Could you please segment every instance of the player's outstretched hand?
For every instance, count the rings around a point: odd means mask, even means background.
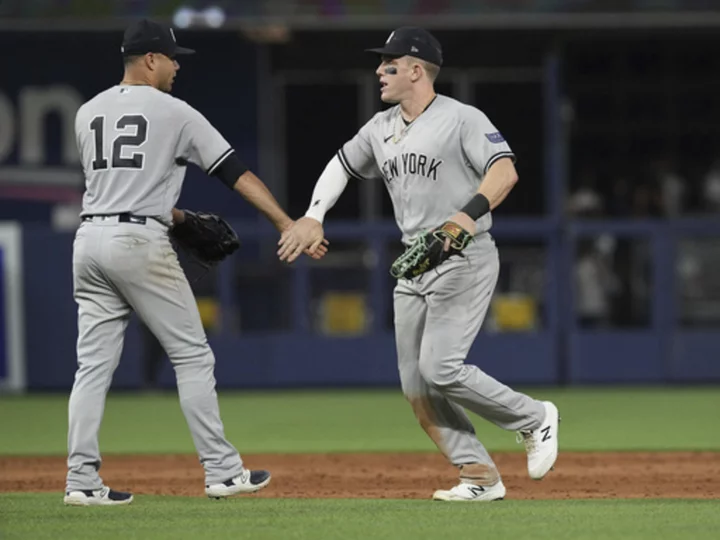
[[[328,250],[327,245],[329,245],[329,241],[323,238],[322,243],[313,251],[309,248],[307,248],[302,252],[314,259],[319,260],[327,254]]]
[[[292,264],[303,252],[315,259],[321,259],[327,252],[327,246],[329,243],[324,237],[324,231],[321,223],[313,218],[303,217],[284,230],[278,243],[280,247],[277,253],[281,261],[285,261]]]

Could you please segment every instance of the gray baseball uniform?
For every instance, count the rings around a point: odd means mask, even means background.
[[[125,331],[131,311],[136,311],[164,347],[175,369],[180,402],[209,484],[220,483],[239,475],[244,467],[237,451],[226,439],[219,413],[213,369],[215,360],[204,331],[193,293],[167,236],[173,208],[179,196],[187,162],[195,163],[210,173],[233,151],[228,143],[201,114],[182,101],[149,86],[117,85],[96,96],[77,110],[76,137],[87,183],[82,212],[83,220],[73,244],[74,297],[78,305],[78,368],[69,403],[68,463],[67,490],[94,490],[104,486],[98,472],[101,463],[98,436],[108,390],[121,353]]]
[[[412,280],[399,280],[394,293],[396,342],[401,386],[423,428],[454,465],[479,464],[489,467],[487,480],[490,484],[498,474],[489,454],[475,436],[474,429],[463,408],[468,409],[502,428],[515,431],[536,429],[544,419],[544,409],[541,403],[500,383],[473,365],[466,365],[464,361],[485,317],[498,276],[499,268],[498,252],[489,231],[492,223],[490,213],[478,219],[475,239],[460,257],[451,258],[433,271]],[[486,173],[497,160],[515,157],[504,138],[480,110],[445,96],[437,96],[421,115],[408,125],[402,118],[399,105],[377,114],[337,154],[348,174],[361,179],[382,178],[389,192],[404,244],[408,244],[421,232],[437,227],[456,213],[473,197]]]

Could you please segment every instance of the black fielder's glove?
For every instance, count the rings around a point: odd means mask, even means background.
[[[416,240],[404,253],[393,262],[390,272],[393,277],[398,278],[412,279],[438,266],[452,256],[460,254],[472,240],[473,236],[467,231],[454,222],[447,221],[439,228],[421,235]],[[449,239],[449,249],[445,251],[445,241]]]
[[[240,244],[237,234],[227,222],[219,216],[214,214],[184,210],[185,220],[181,223],[175,224],[170,230],[170,237],[199,263],[206,268],[216,265],[238,249]]]

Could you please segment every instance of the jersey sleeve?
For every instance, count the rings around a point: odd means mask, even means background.
[[[199,112],[190,106],[183,103],[183,110],[185,117],[185,121],[181,129],[178,149],[179,153],[178,157],[181,157],[203,169],[210,176],[234,150],[228,142],[210,122]]]
[[[461,142],[463,154],[469,163],[477,173],[484,176],[493,164],[498,160],[506,157],[511,159],[515,162],[515,156],[505,139],[484,113],[473,107],[468,107],[463,111],[464,115],[461,126]]]
[[[381,177],[374,154],[372,144],[372,138],[374,133],[377,128],[377,120],[378,116],[376,115],[361,128],[353,138],[344,144],[337,154],[340,162],[348,175],[361,180]]]

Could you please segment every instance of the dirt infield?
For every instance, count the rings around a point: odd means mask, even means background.
[[[539,483],[527,478],[525,454],[494,454],[508,491],[508,499],[646,498],[720,498],[720,453],[565,453],[561,453],[555,470]],[[273,481],[267,489],[253,496],[275,498],[429,498],[435,489],[451,487],[458,474],[439,454],[319,454],[305,455],[277,454],[244,456],[249,468],[268,468],[273,474]],[[101,473],[106,483],[116,489],[142,494],[204,496],[202,470],[195,456],[110,456],[105,457]],[[66,459],[45,457],[0,457],[0,492],[63,492]]]

